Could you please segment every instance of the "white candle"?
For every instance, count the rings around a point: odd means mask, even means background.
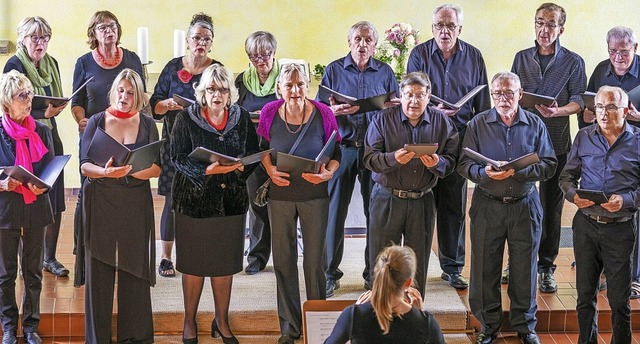
[[[185,31],[181,30],[174,30],[174,58],[184,56],[185,52],[185,35],[186,37]]]
[[[149,44],[148,27],[139,27],[137,30],[137,52],[142,64],[149,64]]]

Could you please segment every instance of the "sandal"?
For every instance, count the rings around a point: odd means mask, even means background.
[[[640,281],[632,281],[630,299],[636,299],[640,298]]]
[[[174,277],[175,275],[175,271],[174,266],[171,260],[166,259],[162,259],[159,265],[158,270],[159,275],[163,277]]]
[[[48,262],[46,261],[43,262],[43,268],[47,271],[58,277],[63,277],[68,275],[69,274],[69,270],[57,260],[53,260]]]

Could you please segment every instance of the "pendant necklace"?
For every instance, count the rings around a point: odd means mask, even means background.
[[[303,106],[303,114],[302,119],[300,125],[296,130],[292,130],[289,126],[289,124],[287,121],[287,104],[285,104],[284,113],[284,117],[285,127],[289,133],[294,134],[296,134],[301,131],[304,121],[306,114],[306,99],[305,102]]]

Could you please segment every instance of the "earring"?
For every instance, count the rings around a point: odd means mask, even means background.
[[[187,46],[186,49],[189,50],[190,50],[189,46]]]
[[[208,52],[209,54],[211,51],[211,49],[209,49]]]

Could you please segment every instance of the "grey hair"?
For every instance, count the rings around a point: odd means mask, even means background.
[[[617,26],[607,31],[606,40],[608,45],[612,39],[618,40],[622,40],[634,46],[637,42],[637,38],[634,30],[628,27],[622,26]]]
[[[600,87],[597,93],[596,97],[602,93],[612,93],[617,101],[624,107],[628,107],[629,103],[629,98],[627,93],[622,89],[620,87],[610,86],[605,85],[605,86]]]
[[[265,31],[256,31],[248,36],[245,42],[245,52],[249,55],[252,53],[259,53],[262,51],[269,51],[273,54],[277,48],[277,43],[276,39],[272,33]]]
[[[290,64],[285,64],[281,66],[279,74],[277,80],[278,87],[276,87],[276,95],[279,100],[282,96],[279,90],[279,85],[285,80],[291,79],[291,78],[295,73],[299,79],[303,80],[308,88],[309,84],[309,80],[307,72],[304,66],[300,64],[294,63],[288,63]]]
[[[44,18],[37,16],[34,17],[28,17],[22,20],[19,24],[17,28],[17,44],[18,48],[24,48],[24,40],[27,36],[31,35],[36,32],[40,31],[45,36],[52,36],[52,31],[51,27],[47,21]]]
[[[404,76],[399,86],[401,91],[405,86],[410,85],[419,85],[424,87],[428,90],[432,89],[431,88],[431,83],[428,75],[422,72],[412,72]]]
[[[519,90],[521,87],[521,83],[520,79],[518,75],[514,73],[506,71],[502,71],[504,72],[499,72],[492,77],[491,84],[492,84],[497,80],[501,81],[504,80],[510,80],[512,81],[517,85]]]
[[[356,23],[350,28],[348,35],[348,42],[350,43],[352,37],[354,32],[359,29],[361,28],[365,28],[369,30],[373,33],[374,40],[376,45],[377,45],[378,40],[379,36],[377,31],[373,24],[368,21],[360,21]]]
[[[193,15],[190,25],[187,32],[187,36],[191,37],[194,30],[197,26],[207,29],[212,32],[212,37],[214,37],[214,31],[212,17],[202,12],[200,12]]]
[[[435,23],[435,21],[437,13],[441,11],[441,10],[450,9],[454,11],[456,13],[457,23],[458,26],[462,26],[464,14],[463,16],[463,10],[459,5],[449,4],[443,4],[435,9],[432,16],[432,22]]]
[[[238,100],[238,90],[235,85],[233,72],[229,68],[216,63],[206,68],[203,72],[200,81],[194,87],[194,91],[196,99],[202,107],[207,106],[205,95],[206,89],[212,84],[216,85],[220,87],[229,89],[229,100],[227,106],[229,106]]]
[[[12,70],[0,76],[0,106],[3,113],[8,113],[11,105],[13,96],[21,89],[25,88],[33,92],[33,88],[31,83],[29,79],[23,74],[16,70]]]
[[[536,16],[541,10],[559,12],[560,16],[558,24],[559,26],[564,27],[566,20],[567,15],[565,9],[561,6],[554,3],[542,3],[544,4],[540,5],[536,11]]]

